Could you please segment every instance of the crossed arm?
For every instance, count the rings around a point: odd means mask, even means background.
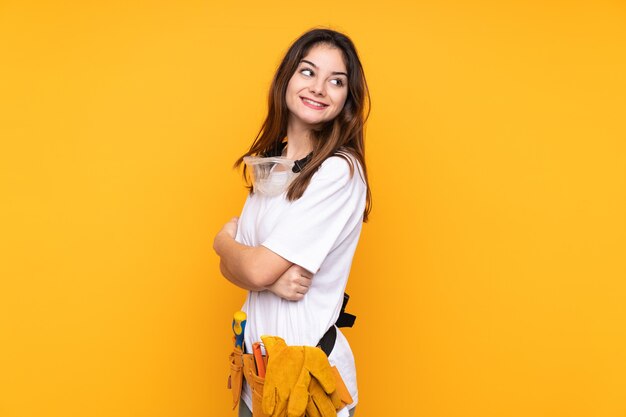
[[[235,241],[238,222],[238,218],[234,218],[225,224],[215,237],[213,247],[220,258],[220,269],[223,276],[238,287],[251,291],[270,291],[282,298],[293,301],[298,301],[302,299],[311,285],[312,273],[305,269],[291,262],[263,246],[246,246]]]

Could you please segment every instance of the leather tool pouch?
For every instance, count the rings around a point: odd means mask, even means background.
[[[258,377],[254,357],[252,354],[243,354],[243,362],[244,376],[251,389],[253,405],[252,409],[253,417],[267,417],[262,408],[264,378]]]
[[[335,366],[332,366],[331,368],[335,377],[336,383],[336,390],[343,404],[347,405],[353,403],[353,399],[350,394],[339,372]]]
[[[228,388],[232,390],[233,400],[233,410],[239,405],[243,381],[244,377],[252,392],[253,405],[252,409],[253,417],[268,417],[263,411],[262,406],[264,379],[257,375],[255,360],[253,354],[243,354],[240,348],[234,348],[233,352],[229,355],[230,363],[230,374],[228,380]],[[331,368],[335,377],[337,390],[343,404],[351,404],[353,400],[340,375],[336,367],[332,366]]]
[[[235,409],[239,402],[241,393],[243,378],[243,355],[242,350],[238,348],[234,348],[233,352],[229,355],[230,369],[230,374],[228,380],[228,388],[232,390],[233,402],[233,409]]]

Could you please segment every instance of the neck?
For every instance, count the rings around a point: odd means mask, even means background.
[[[310,127],[304,125],[304,124],[296,122],[295,120],[290,120],[287,130],[288,145],[286,149],[286,157],[295,160],[303,158],[309,154],[313,149],[312,142],[310,138]]]

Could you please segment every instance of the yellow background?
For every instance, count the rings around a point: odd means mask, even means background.
[[[215,232],[242,207],[246,192],[231,165],[252,141],[264,116],[267,91],[274,70],[290,42],[311,26],[326,25],[350,34],[359,49],[371,89],[373,109],[367,130],[367,155],[375,208],[363,231],[347,291],[353,296],[348,310],[358,315],[356,327],[345,331],[356,355],[360,392],[357,416],[493,417],[626,416],[626,5],[621,1],[387,1],[249,2],[169,1],[4,1],[0,2],[0,417],[234,416],[225,386],[232,314],[243,302],[245,293],[221,278],[211,244]]]

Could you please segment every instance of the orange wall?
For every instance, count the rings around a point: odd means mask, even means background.
[[[348,32],[359,48],[371,88],[373,110],[367,130],[368,160],[375,203],[371,221],[365,226],[349,283],[350,311],[358,315],[357,327],[345,331],[356,354],[360,387],[359,417],[407,415],[434,417],[626,416],[626,255],[626,5],[619,1],[465,2],[444,1],[322,2],[211,2],[205,1],[1,2],[0,9],[0,415],[4,417],[141,417],[234,416],[225,385],[232,313],[242,304],[245,294],[221,278],[211,244],[216,230],[241,208],[246,193],[231,165],[250,143],[262,121],[270,78],[288,44],[304,30],[319,24]]]

